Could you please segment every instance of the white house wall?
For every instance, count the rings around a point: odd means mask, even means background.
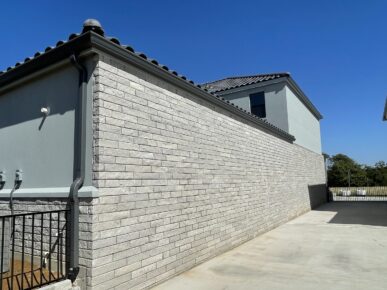
[[[296,137],[295,143],[300,145],[304,147],[317,153],[321,153],[321,146],[320,125],[319,121],[311,112],[301,101],[290,88],[286,86],[286,95],[288,115],[289,128],[288,132]]]

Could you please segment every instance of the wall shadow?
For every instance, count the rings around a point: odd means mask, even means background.
[[[308,189],[310,205],[311,209],[314,209],[328,202],[329,201],[328,196],[328,191],[326,185],[327,184],[318,184],[314,185],[308,185]]]
[[[387,202],[374,201],[354,201],[344,202],[338,201],[340,202],[331,202],[325,205],[318,207],[315,211],[325,211],[336,212],[335,216],[328,223],[339,224],[347,224],[377,226],[387,226]]]

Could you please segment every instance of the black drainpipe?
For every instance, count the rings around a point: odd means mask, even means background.
[[[86,129],[87,89],[87,82],[88,76],[87,69],[81,64],[76,56],[72,55],[70,59],[72,64],[76,67],[79,72],[79,88],[78,105],[76,111],[76,117],[75,128],[76,132],[75,137],[75,143],[76,145],[74,154],[74,180],[70,188],[70,194],[69,198],[70,204],[70,217],[69,221],[70,223],[69,240],[70,244],[69,247],[70,251],[68,267],[69,270],[68,277],[72,282],[74,282],[79,272],[79,204],[78,191],[83,185],[85,174]]]

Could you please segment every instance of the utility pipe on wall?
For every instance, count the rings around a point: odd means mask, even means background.
[[[72,64],[76,67],[79,73],[79,88],[78,105],[76,111],[75,131],[76,130],[75,139],[76,149],[74,153],[74,180],[70,188],[70,238],[70,246],[69,269],[68,278],[73,282],[74,282],[79,272],[79,204],[78,191],[83,185],[85,177],[85,167],[86,145],[86,121],[87,99],[87,83],[88,75],[86,67],[80,63],[76,55],[72,55],[70,59]]]

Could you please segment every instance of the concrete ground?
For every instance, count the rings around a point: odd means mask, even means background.
[[[155,290],[223,290],[238,289],[291,290],[362,289],[376,290],[381,289],[387,289],[387,202],[334,202],[322,206],[242,245],[226,253],[212,259],[152,289]]]

